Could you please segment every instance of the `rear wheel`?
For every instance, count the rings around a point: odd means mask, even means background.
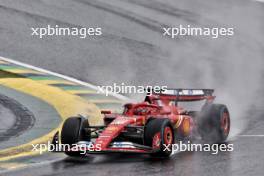
[[[90,134],[91,133],[87,132],[87,127],[89,127],[89,123],[87,119],[79,117],[71,117],[67,119],[66,120],[63,125],[61,132],[61,143],[63,144],[67,144],[71,147],[73,147],[73,144],[75,144],[80,141],[90,141]],[[81,156],[80,151],[65,151],[65,155],[66,154],[70,156]]]
[[[214,143],[220,143],[224,142],[227,138],[230,130],[230,117],[229,112],[226,106],[221,104],[211,104],[203,108],[201,117],[198,122],[199,130],[203,140]]]
[[[144,135],[144,141],[145,145],[152,147],[152,148],[155,152],[152,154],[153,156],[166,157],[170,156],[170,155],[172,152],[172,145],[174,142],[174,131],[169,119],[159,118],[154,118],[156,119],[151,119],[146,125]]]

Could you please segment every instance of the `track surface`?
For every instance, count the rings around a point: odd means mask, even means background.
[[[0,135],[2,139],[5,133],[6,135],[7,130],[13,127],[14,126],[16,117],[15,116],[13,112],[12,111],[1,104],[0,107],[0,112],[1,116],[0,121],[1,126],[0,127]]]
[[[9,1],[1,0],[0,5],[0,39],[1,43],[0,50],[1,55],[67,75],[92,83],[104,85],[123,82],[129,85],[166,85],[170,87],[205,87],[216,88],[217,101],[226,104],[230,107],[232,118],[232,138],[229,142],[234,144],[234,151],[221,153],[214,155],[207,153],[180,153],[165,161],[155,161],[146,157],[117,155],[109,156],[93,156],[86,160],[76,160],[67,158],[62,155],[53,155],[49,154],[31,160],[38,161],[60,159],[59,161],[47,163],[8,173],[7,175],[127,175],[263,175],[264,144],[263,137],[259,136],[250,137],[238,136],[238,134],[264,135],[263,109],[264,105],[263,92],[263,77],[264,37],[263,33],[264,25],[264,3],[247,0],[216,1],[202,0],[154,0],[110,0],[67,0],[60,2],[49,0],[37,1],[33,0]],[[71,37],[60,37],[40,39],[31,36],[31,27],[45,26],[49,24],[65,26],[100,26],[103,30],[103,36],[95,38],[80,39]],[[162,36],[161,27],[165,25],[173,26],[178,24],[206,27],[235,27],[235,33],[234,37],[222,37],[218,39],[213,39],[206,37],[184,37],[174,40]]]
[[[33,126],[35,122],[35,118],[33,114],[25,107],[21,104],[15,100],[8,97],[0,94],[0,98],[1,114],[1,122],[0,139],[0,143],[9,140],[10,138],[18,136],[29,129]],[[2,144],[1,147],[2,149]]]

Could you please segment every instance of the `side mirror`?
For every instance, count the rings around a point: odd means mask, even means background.
[[[165,110],[161,111],[161,114],[166,115],[171,114],[171,112],[169,111],[163,111]]]
[[[111,111],[109,110],[101,110],[101,114],[111,114]]]
[[[171,114],[171,110],[167,108],[163,108],[160,112],[161,114],[166,115]]]

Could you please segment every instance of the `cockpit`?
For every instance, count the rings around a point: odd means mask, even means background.
[[[160,108],[160,107],[155,105],[151,105],[147,103],[142,103],[138,104],[127,104],[124,106],[124,110],[123,114],[128,115],[146,115],[153,114],[159,112]]]

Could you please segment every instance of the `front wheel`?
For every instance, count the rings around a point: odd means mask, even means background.
[[[67,119],[66,119],[63,125],[61,132],[61,142],[62,144],[70,146],[70,148],[75,144],[80,141],[84,140],[86,141],[90,141],[90,134],[86,132],[88,131],[86,129],[89,125],[88,120],[84,118],[80,117],[71,117]],[[80,151],[65,151],[65,154],[69,156],[81,156]]]
[[[144,141],[145,145],[152,147],[152,148],[154,152],[152,155],[154,156],[163,157],[169,157],[172,152],[172,145],[174,142],[174,130],[169,119],[159,118],[156,118],[152,119],[146,124],[145,128],[144,137]]]

